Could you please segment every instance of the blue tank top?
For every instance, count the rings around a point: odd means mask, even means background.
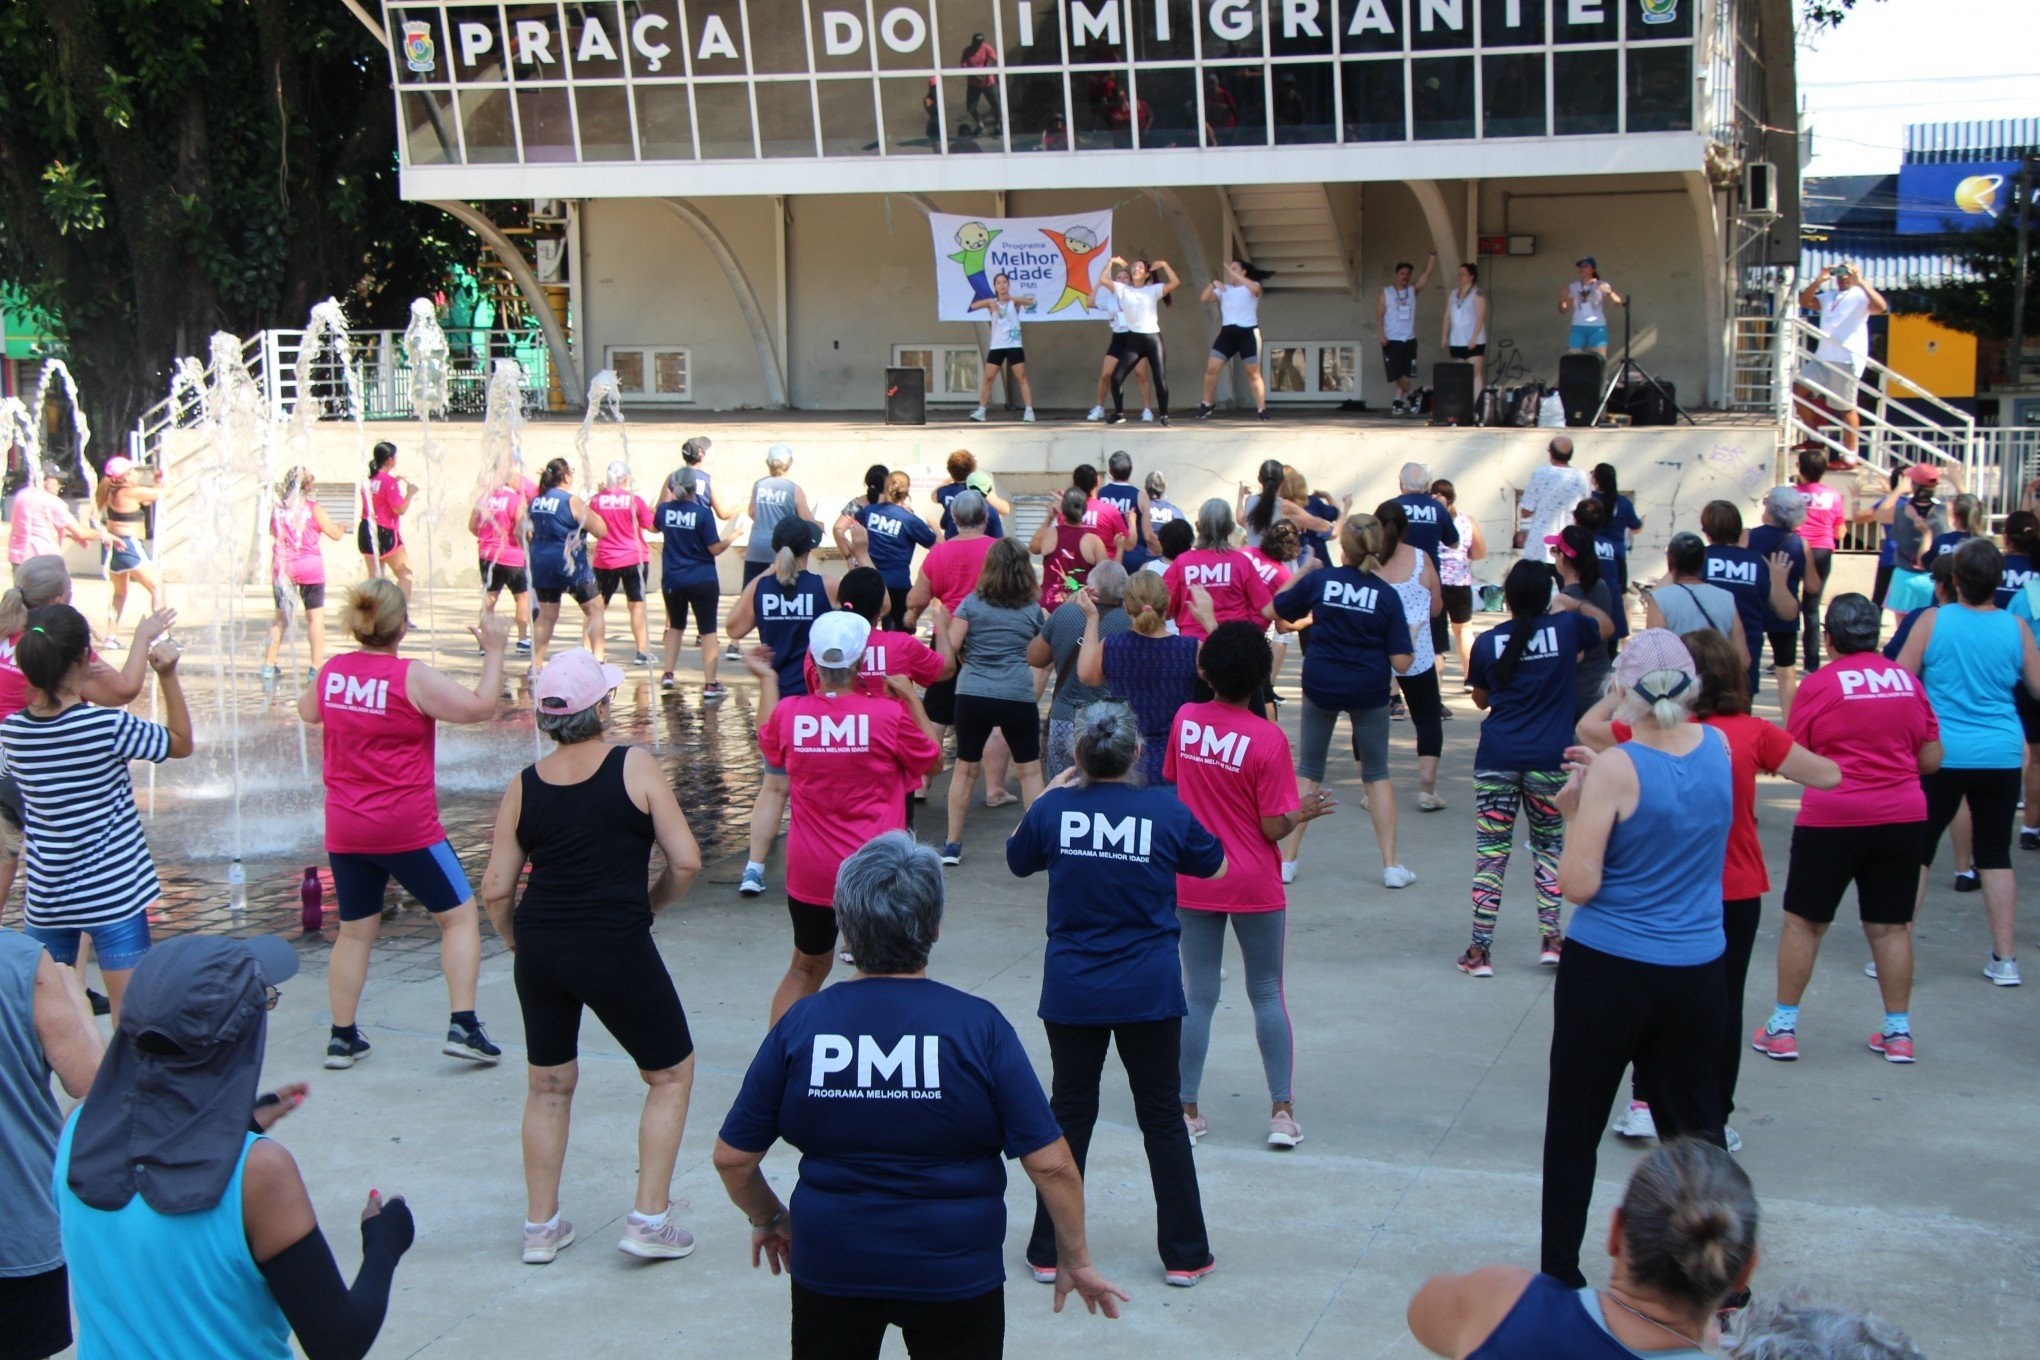
[[[247,1133],[235,1169],[218,1203],[206,1211],[169,1215],[159,1213],[138,1193],[118,1211],[88,1207],[67,1185],[76,1116],[66,1122],[55,1161],[54,1183],[78,1326],[80,1360],[131,1356],[204,1357],[208,1360],[291,1360],[290,1327],[250,1253],[243,1218],[243,1179],[247,1154],[261,1135]]]
[[[772,650],[781,698],[807,693],[803,664],[813,622],[831,608],[821,576],[811,571],[802,571],[791,589],[784,587],[775,574],[769,571],[758,577],[753,601],[760,641]]]
[[[746,562],[770,562],[775,555],[771,545],[773,532],[780,520],[797,512],[795,483],[788,477],[768,477],[755,482],[753,490],[753,524],[746,548]],[[706,485],[701,483],[696,494],[706,503],[708,495]]]
[[[1127,482],[1110,482],[1097,487],[1097,497],[1110,503],[1119,510],[1134,534],[1134,545],[1123,553],[1121,560],[1126,571],[1130,574],[1140,569],[1152,557],[1144,545],[1147,526],[1140,523],[1138,516],[1139,488]]]
[[[1600,890],[1576,910],[1567,933],[1570,938],[1606,954],[1657,966],[1697,966],[1717,959],[1725,952],[1721,888],[1727,841],[1733,815],[1732,771],[1725,741],[1713,728],[1703,728],[1700,744],[1684,756],[1672,755],[1633,741],[1621,745],[1635,767],[1640,790],[1636,811],[1612,827],[1605,853]]]
[[[531,529],[530,560],[535,584],[545,588],[553,588],[592,574],[583,542],[579,551],[569,556],[564,547],[579,531],[579,522],[573,510],[571,493],[566,488],[554,488],[541,492],[529,502],[527,513]]]
[[[1612,1360],[1704,1360],[1704,1352],[1691,1348],[1637,1352],[1622,1343],[1609,1331],[1596,1291],[1590,1288],[1575,1291],[1547,1274],[1534,1276],[1520,1298],[1493,1332],[1466,1359],[1472,1360]]]
[[[1943,769],[2017,769],[2024,761],[2024,735],[2012,691],[2023,682],[2023,624],[2008,613],[1949,603],[1934,610],[1934,627],[1924,655],[1921,676],[1940,723],[1944,752]]]

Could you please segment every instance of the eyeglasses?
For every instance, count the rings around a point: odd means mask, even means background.
[[[263,991],[263,1010],[270,1011],[275,1009],[280,1000],[280,990],[277,986],[265,985]]]

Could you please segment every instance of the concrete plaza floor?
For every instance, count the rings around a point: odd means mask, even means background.
[[[1398,786],[1406,860],[1421,876],[1410,890],[1387,892],[1348,766],[1340,814],[1313,829],[1292,898],[1287,998],[1297,1031],[1296,1094],[1308,1141],[1288,1154],[1266,1149],[1264,1090],[1233,954],[1204,1087],[1212,1132],[1195,1154],[1219,1271],[1190,1292],[1164,1288],[1154,1252],[1151,1196],[1129,1102],[1110,1065],[1088,1185],[1091,1245],[1100,1266],[1134,1296],[1118,1322],[1049,1312],[1050,1291],[1026,1279],[1019,1252],[1032,1199],[1015,1167],[1009,1193],[1009,1355],[1018,1356],[1402,1357],[1422,1354],[1402,1324],[1408,1295],[1429,1273],[1498,1261],[1535,1262],[1552,974],[1536,965],[1526,858],[1510,874],[1493,981],[1467,980],[1450,967],[1467,934],[1474,713],[1454,685],[1441,813],[1415,814],[1413,780]],[[626,1356],[675,1345],[696,1356],[767,1356],[784,1347],[787,1284],[748,1267],[746,1229],[708,1164],[716,1128],[763,1030],[766,1001],[785,964],[790,936],[779,898],[739,899],[725,860],[655,927],[697,1036],[699,1072],[674,1192],[701,1245],[689,1260],[648,1265],[613,1249],[632,1192],[639,1085],[631,1066],[592,1019],[583,1029],[583,1070],[563,1198],[582,1240],[547,1268],[519,1263],[521,1046],[509,959],[493,949],[482,973],[481,1011],[507,1052],[500,1069],[480,1071],[439,1055],[445,992],[416,954],[373,977],[362,1017],[377,1052],[352,1072],[320,1072],[327,1016],[316,952],[272,1018],[268,1078],[311,1078],[310,1102],[282,1126],[343,1260],[355,1259],[354,1217],[369,1187],[410,1196],[420,1225],[376,1353],[385,1356]],[[1919,931],[1918,1065],[1891,1067],[1863,1049],[1880,1012],[1860,936],[1847,921],[1833,934],[1802,1018],[1803,1060],[1787,1067],[1748,1054],[1735,1121],[1764,1210],[1760,1289],[1795,1288],[1886,1314],[1936,1356],[2031,1356],[2040,1326],[2040,1234],[2034,1230],[2035,991],[1992,988],[1977,972],[1987,943],[1978,897],[1953,895],[1938,872]],[[1034,1013],[1041,959],[1042,886],[1009,877],[998,850],[1016,810],[974,811],[932,974],[996,1002],[1014,1022],[1046,1080],[1048,1057]],[[1638,1151],[1611,1136],[1604,1145],[1587,1260],[1599,1275],[1597,1239]],[[1760,793],[1765,844],[1779,880],[1796,791],[1770,783]],[[1752,1026],[1770,1002],[1777,913],[1773,891],[1749,988]],[[781,1193],[791,1190],[795,1161],[782,1147],[766,1164]],[[1410,732],[1397,726],[1398,774],[1411,772]]]

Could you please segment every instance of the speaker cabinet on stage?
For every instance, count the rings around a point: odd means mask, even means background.
[[[1431,423],[1435,425],[1454,425],[1469,426],[1474,423],[1475,399],[1472,364],[1464,361],[1442,361],[1434,364],[1433,373],[1434,405]]]
[[[1629,387],[1627,410],[1634,426],[1670,426],[1677,422],[1675,386],[1670,382],[1661,380],[1655,383],[1647,382]]]
[[[888,425],[924,425],[926,421],[926,371],[919,367],[887,367],[885,371],[884,400],[884,423]]]
[[[1559,368],[1559,392],[1567,426],[1588,426],[1601,399],[1604,376],[1604,359],[1595,353],[1568,353],[1561,356]]]

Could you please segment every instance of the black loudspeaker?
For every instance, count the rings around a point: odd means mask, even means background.
[[[1472,364],[1464,361],[1442,361],[1434,364],[1433,373],[1434,400],[1431,423],[1441,425],[1473,425],[1475,413],[1475,396]]]
[[[919,367],[888,367],[885,371],[884,402],[884,423],[888,425],[922,425],[926,423],[926,371]]]
[[[1670,426],[1677,422],[1675,386],[1670,382],[1661,380],[1654,384],[1648,382],[1628,388],[1628,410],[1633,426]]]
[[[1604,359],[1595,353],[1568,353],[1561,356],[1559,368],[1559,391],[1567,425],[1576,427],[1590,425],[1601,399],[1604,376]]]

